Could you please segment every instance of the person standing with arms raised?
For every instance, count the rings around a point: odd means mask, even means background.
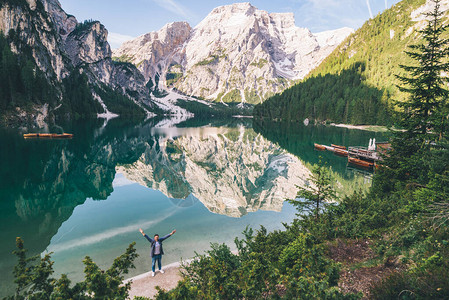
[[[144,232],[140,227],[139,229],[140,233],[151,243],[151,252],[150,254],[152,258],[152,274],[153,278],[155,275],[155,271],[156,263],[157,261],[159,270],[162,274],[165,273],[162,269],[162,263],[161,261],[163,253],[164,255],[162,244],[163,241],[173,235],[176,231],[177,230],[174,230],[169,234],[160,238],[158,234],[155,234],[153,239],[151,238],[146,234]]]

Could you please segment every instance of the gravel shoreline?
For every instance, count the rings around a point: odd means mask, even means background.
[[[131,288],[129,295],[129,299],[132,299],[136,296],[140,296],[147,297],[151,299],[157,294],[156,285],[165,290],[170,290],[177,286],[178,281],[182,279],[180,272],[181,262],[176,262],[171,264],[167,265],[162,268],[165,272],[164,275],[157,270],[154,277],[151,276],[151,271],[141,274],[125,280],[124,283],[132,281]]]
[[[388,130],[389,129],[385,126],[373,125],[355,125],[343,124],[339,124],[331,123],[330,126],[338,127],[342,128],[355,129],[368,131],[383,132],[387,132]]]

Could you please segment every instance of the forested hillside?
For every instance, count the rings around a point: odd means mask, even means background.
[[[56,100],[51,96],[57,93],[47,81],[44,74],[40,70],[36,68],[34,61],[30,59],[24,54],[21,61],[12,51],[4,36],[0,33],[0,111],[5,111],[14,106],[20,106],[26,103],[50,103]]]
[[[89,20],[79,23],[74,17],[65,13],[57,0],[35,1],[15,0],[2,0],[0,4],[0,124],[9,126],[28,125],[42,126],[44,122],[51,122],[57,119],[62,119],[94,116],[98,114],[111,112],[119,115],[143,118],[148,111],[155,111],[156,107],[151,102],[142,76],[134,66],[112,62],[110,46],[107,42],[107,31],[99,21]],[[86,51],[93,48],[96,51]]]
[[[53,81],[47,79],[45,75],[36,65],[31,53],[31,48],[25,46],[23,52],[20,56],[12,52],[7,39],[4,35],[0,33],[0,114],[6,118],[6,122],[8,125],[8,115],[13,115],[13,111],[19,107],[23,110],[31,114],[36,114],[34,106],[41,106],[46,104],[51,107],[57,106],[59,101],[60,106],[55,112],[56,117],[68,116],[70,115],[75,117],[86,116],[96,116],[97,113],[102,113],[103,109],[98,101],[94,99],[91,89],[89,86],[87,75],[75,70],[66,78],[60,83]],[[128,115],[142,117],[145,112],[128,98],[122,95],[119,91],[115,91],[106,85],[96,87],[96,92],[103,98],[107,105],[112,111]],[[11,31],[9,35],[10,40],[14,38],[14,31]],[[63,100],[58,101],[62,94]]]
[[[405,96],[396,86],[399,82],[395,75],[401,75],[400,64],[410,64],[410,59],[403,54],[409,44],[414,42],[419,35],[415,29],[424,23],[414,21],[411,16],[413,11],[425,3],[425,0],[404,0],[372,19],[367,21],[363,26],[350,36],[304,80],[280,94],[255,107],[254,114],[255,118],[264,118],[272,120],[302,121],[306,118],[342,123],[361,124],[387,124],[391,122],[392,116],[396,108],[394,102],[403,100]]]

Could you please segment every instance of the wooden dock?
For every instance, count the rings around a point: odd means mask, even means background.
[[[349,147],[341,146],[333,144],[330,146],[318,144],[314,144],[315,149],[320,150],[327,150],[332,152],[337,155],[342,156],[348,156],[348,163],[352,165],[361,167],[365,169],[373,169],[378,161],[383,160],[381,155],[387,153],[391,146],[391,144],[386,142],[382,143],[376,143],[376,150],[370,150],[366,147],[359,146]]]
[[[369,150],[365,147],[349,147],[348,150],[348,156],[354,158],[370,161],[377,161],[381,160],[381,158],[377,152],[373,150]]]

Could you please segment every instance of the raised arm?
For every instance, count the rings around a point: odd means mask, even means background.
[[[175,232],[176,234],[176,229],[174,230],[170,233],[165,236],[164,236],[158,239],[161,241],[162,241],[168,238],[174,234]]]
[[[145,234],[143,230],[140,228],[139,229],[140,233],[151,243],[153,242],[153,239],[149,237],[149,236]]]

